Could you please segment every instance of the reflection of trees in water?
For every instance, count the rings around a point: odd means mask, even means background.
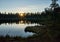
[[[6,23],[5,24],[7,23],[10,24],[14,23],[19,24],[27,24],[38,23],[38,21],[34,20],[36,21],[30,20],[17,20],[13,21],[9,20],[8,22],[8,20],[2,21],[4,20],[0,21],[0,24]]]

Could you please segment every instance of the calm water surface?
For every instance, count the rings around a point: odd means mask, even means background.
[[[27,26],[34,26],[39,24],[32,23],[34,24],[29,23],[31,24],[23,23],[22,22],[24,21],[21,21],[21,22],[17,24],[15,23],[10,24],[8,23],[4,23],[0,25],[0,37],[1,35],[6,36],[8,34],[10,36],[14,36],[12,37],[17,36],[26,37],[31,36],[35,33],[30,32],[26,32],[24,31]]]

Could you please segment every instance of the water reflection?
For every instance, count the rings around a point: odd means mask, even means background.
[[[34,19],[34,21],[30,20],[19,20],[21,21],[17,20],[15,21],[0,21],[0,25],[3,24],[8,24],[6,23],[10,24],[14,24],[12,23],[19,24],[31,24],[36,23],[37,24],[38,23],[39,25],[39,21],[35,21]]]
[[[21,24],[32,24],[31,21],[26,21],[21,20],[21,21],[18,22]]]
[[[34,26],[39,24],[35,23],[31,23],[31,21],[25,21],[21,20],[21,21],[9,22],[0,22],[1,26],[0,24],[0,37],[1,35],[6,36],[8,34],[10,36],[17,36],[26,37],[31,36],[35,33],[30,32],[26,32],[24,31],[27,26]]]

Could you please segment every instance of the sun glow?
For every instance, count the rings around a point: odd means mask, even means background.
[[[20,13],[19,16],[24,17],[24,13]]]
[[[24,16],[23,12],[22,14],[21,12],[20,16]]]

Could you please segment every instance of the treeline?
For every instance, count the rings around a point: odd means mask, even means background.
[[[14,14],[10,13],[7,14],[3,13],[4,14],[0,13],[0,20],[9,20],[18,19],[19,17],[18,13]]]
[[[40,13],[22,13],[24,16],[20,16],[21,13],[15,13],[16,14],[12,13],[7,13],[9,14],[4,13],[0,13],[0,21],[18,21],[22,20],[31,21],[35,20],[35,21],[40,19]]]
[[[60,21],[59,17],[60,19],[60,15],[59,10],[60,8],[55,9],[53,11],[49,10],[47,10],[43,11],[45,12],[38,13],[40,12],[34,13],[21,13],[25,15],[22,17],[22,15],[21,17],[19,13],[14,13],[16,14],[12,13],[7,13],[9,14],[4,13],[0,13],[0,21],[4,21],[2,20],[9,21],[15,21],[24,20],[28,21],[41,22],[42,24],[43,21],[48,23],[49,20],[51,22],[56,21]]]

